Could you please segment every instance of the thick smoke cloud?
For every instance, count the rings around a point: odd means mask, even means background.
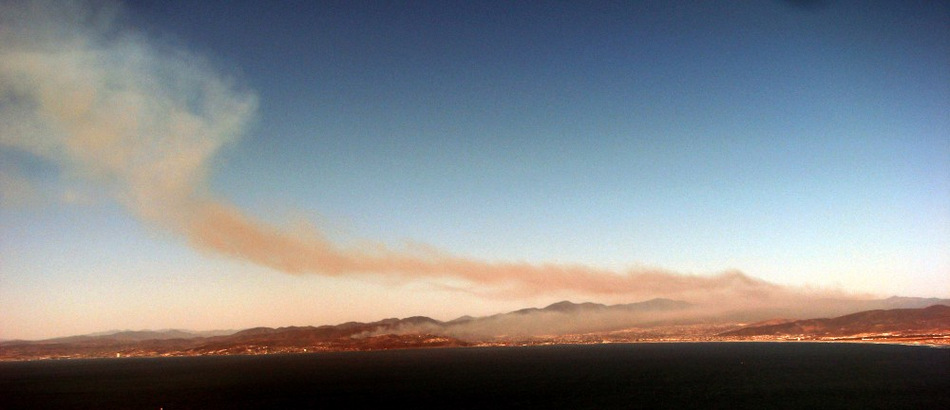
[[[773,300],[789,297],[788,290],[732,271],[713,276],[693,276],[648,269],[619,272],[578,265],[513,263],[492,263],[450,255],[436,250],[416,251],[397,250],[380,245],[364,248],[343,248],[325,239],[319,232],[301,233],[263,224],[220,198],[213,197],[207,188],[209,165],[221,148],[236,141],[253,121],[257,102],[254,93],[238,88],[200,57],[179,47],[159,46],[140,34],[123,27],[121,9],[117,5],[34,1],[2,4],[0,14],[0,146],[4,150],[19,150],[60,166],[64,178],[94,182],[146,224],[178,235],[197,249],[233,257],[292,274],[349,275],[353,274],[376,275],[403,280],[462,283],[464,287],[489,293],[517,295],[565,292],[598,295],[626,295],[633,299],[659,296],[691,298],[704,297]]]
[[[0,143],[57,163],[70,177],[88,179],[104,185],[114,197],[139,216],[153,223],[177,230],[191,222],[186,218],[198,204],[206,200],[204,184],[209,161],[221,147],[238,137],[253,115],[256,103],[253,95],[236,90],[227,80],[215,75],[200,58],[179,50],[162,50],[132,33],[120,31],[112,23],[116,8],[102,5],[90,9],[78,3],[58,2],[32,2],[3,5],[0,45],[0,125]]]

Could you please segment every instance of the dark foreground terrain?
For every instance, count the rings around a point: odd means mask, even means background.
[[[17,362],[0,363],[0,409],[58,408],[145,409],[352,408],[356,407],[517,408],[889,408],[927,409],[950,408],[950,349],[894,345],[811,343],[660,343],[516,347],[423,349],[283,355],[105,359]]]

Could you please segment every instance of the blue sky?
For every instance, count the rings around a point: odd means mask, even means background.
[[[452,255],[491,263],[576,264],[618,272],[644,267],[702,276],[733,270],[779,285],[837,289],[868,294],[950,297],[950,71],[950,8],[942,2],[622,2],[529,4],[428,2],[378,4],[371,2],[126,2],[104,38],[133,35],[138,45],[161,57],[183,53],[226,83],[231,93],[253,97],[255,108],[244,125],[207,158],[206,195],[225,201],[254,219],[290,230],[303,223],[341,246],[382,245],[399,249],[421,243]],[[156,224],[112,196],[109,183],[5,140],[2,149],[5,200],[0,217],[0,306],[5,313],[0,337],[41,337],[110,328],[219,327],[331,323],[418,314],[447,319],[463,314],[488,314],[567,298],[617,303],[643,297],[540,291],[515,298],[447,290],[424,278],[392,281],[385,275],[287,275],[272,267],[196,246],[165,222]],[[438,283],[468,288],[464,279],[450,277]]]

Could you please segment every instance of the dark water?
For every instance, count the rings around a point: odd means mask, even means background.
[[[0,363],[0,409],[58,408],[133,409],[260,408],[351,408],[355,407],[496,408],[868,408],[950,409],[950,349],[881,345],[798,343],[700,343],[692,344],[648,344],[442,349],[257,356],[79,360]]]

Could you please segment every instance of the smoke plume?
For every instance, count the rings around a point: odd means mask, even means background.
[[[197,249],[240,259],[291,274],[350,275],[377,275],[405,280],[450,281],[487,293],[526,294],[569,292],[596,295],[628,295],[632,298],[663,296],[688,298],[706,296],[769,300],[787,297],[789,290],[733,271],[711,276],[683,275],[657,269],[637,269],[621,272],[580,265],[485,262],[433,250],[398,250],[381,245],[353,248],[331,243],[318,232],[301,233],[263,224],[222,199],[214,197],[207,188],[209,166],[222,146],[235,143],[254,119],[257,101],[254,93],[240,88],[197,55],[179,47],[159,45],[122,24],[122,9],[111,3],[33,1],[2,4],[0,11],[0,149],[21,151],[59,166],[65,180],[91,181],[146,224],[178,235]]]

